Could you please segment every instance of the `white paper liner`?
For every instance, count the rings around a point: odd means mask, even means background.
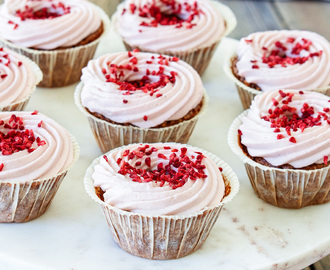
[[[199,118],[206,110],[208,102],[208,97],[204,89],[204,97],[203,106],[200,112],[192,118],[188,120],[186,120],[174,125],[162,128],[151,128],[145,129],[133,126],[128,126],[113,124],[111,123],[96,117],[88,112],[81,104],[81,93],[83,86],[82,82],[77,85],[74,95],[75,104],[83,113],[87,117],[95,138],[102,152],[105,153],[114,148],[132,143],[142,143],[165,142],[169,142],[186,143],[189,139]]]
[[[102,37],[106,35],[110,27],[110,20],[107,14],[99,7],[95,5],[95,6],[99,11],[104,30],[100,37],[89,43],[84,45],[71,48],[55,50],[36,50],[19,46],[1,38],[0,39],[0,45],[8,48],[28,57],[39,66],[43,73],[43,78],[38,86],[41,87],[61,87],[72,84],[79,81],[81,76],[81,69],[86,66],[89,60],[93,58],[97,47]]]
[[[8,181],[0,181],[0,223],[18,223],[30,221],[42,215],[47,210],[61,183],[69,170],[78,159],[80,150],[76,139],[70,134],[73,146],[73,159],[70,165],[66,169],[65,171],[60,172],[52,178],[38,179],[31,181],[27,181],[24,183]]]
[[[94,171],[94,166],[99,163],[100,157],[94,160],[87,170],[84,179],[85,190],[93,200],[101,206],[111,233],[117,244],[123,249],[131,254],[149,259],[176,259],[188,255],[198,249],[204,243],[217,219],[224,204],[228,203],[235,197],[239,190],[239,182],[237,176],[228,165],[213,154],[196,147],[192,147],[188,145],[180,144],[182,146],[192,148],[210,157],[217,165],[223,169],[222,173],[230,184],[231,189],[230,194],[223,199],[221,203],[214,207],[204,209],[191,215],[179,215],[167,216],[143,215],[122,210],[112,206],[104,202],[96,195],[92,175]]]
[[[230,78],[235,84],[242,104],[244,110],[249,108],[251,104],[254,97],[264,92],[253,88],[246,85],[238,79],[237,79],[233,73],[231,68],[232,64],[232,59],[233,59],[237,56],[236,53],[232,53],[234,54],[230,55],[225,59],[223,68],[225,73],[229,79]],[[305,91],[313,91],[317,92],[330,96],[330,86],[326,87],[319,88],[304,90]],[[234,45],[237,47],[238,45],[239,44]]]
[[[31,97],[31,96],[36,89],[36,85],[42,80],[43,76],[42,72],[37,64],[25,56],[24,55],[20,55],[21,58],[25,60],[32,69],[35,75],[36,83],[31,90],[29,95],[25,97],[20,100],[14,102],[10,104],[2,106],[0,106],[0,111],[20,111],[24,110],[28,103]]]
[[[212,0],[210,1],[214,8],[218,9],[226,22],[226,29],[224,33],[220,36],[218,40],[211,44],[210,45],[198,47],[190,51],[180,51],[180,47],[178,51],[173,50],[171,51],[151,51],[145,48],[142,48],[138,46],[133,46],[123,40],[124,45],[129,52],[135,49],[138,49],[143,52],[150,52],[168,55],[177,57],[191,65],[201,76],[208,66],[213,55],[219,44],[221,40],[232,32],[237,25],[237,21],[235,16],[231,9],[227,6]],[[116,17],[116,12],[112,17],[113,25],[115,25]],[[114,29],[115,33],[117,31]]]
[[[238,129],[242,122],[242,118],[249,112],[246,110],[236,118],[230,127],[228,135],[228,144],[234,153],[243,161],[252,186],[259,198],[273,205],[284,208],[301,208],[309,205],[322,204],[330,201],[330,166],[314,170],[290,169],[279,169],[265,166],[254,161],[245,155],[238,142]]]

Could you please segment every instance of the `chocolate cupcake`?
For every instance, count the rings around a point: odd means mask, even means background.
[[[330,201],[330,163],[329,159],[330,151],[330,97],[316,92],[292,90],[276,90],[265,92],[254,99],[250,108],[236,119],[230,129],[228,137],[229,144],[233,151],[243,160],[253,188],[259,197],[270,204],[286,208],[299,208],[310,205],[326,203]]]
[[[121,36],[126,47],[129,51],[136,49],[146,52],[150,52],[169,55],[177,57],[193,66],[198,73],[202,75],[207,67],[216,49],[222,38],[228,35],[236,26],[236,19],[232,11],[226,6],[215,1],[203,0],[204,1],[184,0],[160,0],[154,1],[128,0],[119,5],[113,19],[113,25],[116,32]]]
[[[22,1],[6,1],[0,8],[0,44],[26,56],[38,64],[42,71],[44,76],[39,86],[44,87],[62,87],[79,81],[81,74],[81,70],[93,56],[101,37],[105,32],[109,24],[109,20],[107,16],[100,8],[89,2],[84,0],[70,0],[63,2],[56,0],[51,0],[31,1],[26,0]]]
[[[38,66],[28,58],[18,54],[15,52],[6,48],[0,47],[0,111],[19,111],[24,109],[28,103],[32,94],[35,90],[37,84],[41,81],[42,77],[42,73]]]
[[[36,112],[0,112],[0,148],[1,152],[0,159],[0,222],[6,223],[17,222],[26,222],[41,216],[48,208],[68,170],[77,159],[79,154],[79,148],[73,137],[62,127],[53,120],[35,111]]]
[[[270,31],[253,33],[248,36],[241,39],[236,49],[236,53],[229,58],[224,67],[226,74],[235,82],[244,109],[248,109],[254,97],[259,94],[266,91],[282,89],[293,89],[307,91],[316,91],[330,96],[330,43],[323,37],[313,32],[293,30],[281,30],[279,31]]]
[[[215,156],[201,149],[187,145],[172,143],[159,143],[155,144],[134,144],[115,149],[95,160],[87,170],[84,181],[86,190],[90,197],[101,206],[114,239],[122,249],[134,255],[150,259],[175,259],[188,255],[201,247],[207,238],[222,209],[223,205],[231,201],[238,191],[239,185],[237,177],[228,165]]]
[[[90,61],[87,67],[83,69],[82,83],[77,88],[75,94],[76,104],[88,118],[95,137],[102,151],[106,152],[114,148],[131,143],[146,142],[166,142],[170,141],[183,143],[187,142],[201,113],[206,106],[207,100],[202,82],[198,74],[191,66],[175,57],[146,53],[136,52],[123,52],[104,55],[94,60]]]

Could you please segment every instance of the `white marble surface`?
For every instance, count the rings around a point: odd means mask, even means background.
[[[120,249],[111,237],[101,210],[97,204],[92,201],[84,191],[83,178],[86,169],[93,159],[101,154],[91,132],[87,121],[74,104],[73,95],[75,85],[59,89],[38,89],[31,99],[28,109],[33,110],[37,109],[58,121],[75,135],[81,148],[81,157],[65,179],[48,211],[38,219],[22,224],[0,224],[0,269],[117,269],[142,269],[146,270],[177,269],[216,269],[300,269],[320,259],[330,253],[330,236],[329,232],[330,222],[330,204],[310,207],[298,210],[280,209],[265,203],[256,197],[251,187],[242,163],[230,150],[226,142],[228,129],[232,121],[243,110],[234,86],[225,76],[222,69],[223,58],[235,46],[236,40],[225,39],[220,46],[203,78],[210,100],[207,111],[201,118],[188,144],[200,147],[217,155],[231,166],[239,177],[241,186],[238,195],[224,208],[209,237],[201,249],[189,256],[177,260],[165,261],[151,261],[133,256]],[[122,50],[123,46],[115,37],[104,39],[96,55]]]

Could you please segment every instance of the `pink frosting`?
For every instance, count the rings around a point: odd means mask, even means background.
[[[224,195],[224,182],[218,167],[207,155],[202,161],[202,165],[206,165],[204,172],[207,177],[194,180],[188,178],[186,183],[182,186],[174,189],[166,181],[163,187],[160,181],[143,182],[141,183],[132,181],[129,175],[123,175],[119,173],[120,167],[117,163],[118,157],[132,165],[130,166],[135,166],[137,160],[142,160],[142,164],[136,168],[151,170],[157,169],[158,163],[163,163],[164,168],[168,164],[170,155],[173,154],[172,149],[178,149],[180,154],[180,150],[183,146],[187,148],[187,156],[196,158],[198,149],[184,145],[172,143],[149,144],[150,148],[155,147],[157,151],[152,152],[151,155],[145,156],[140,159],[135,158],[131,159],[123,153],[128,150],[133,151],[137,151],[143,144],[135,144],[115,149],[107,154],[107,159],[101,158],[100,163],[95,166],[95,170],[92,176],[95,186],[100,187],[104,192],[104,199],[106,203],[123,210],[134,212],[141,214],[156,215],[168,215],[191,214],[204,209],[207,207],[212,207],[220,203]],[[150,166],[147,166],[145,160],[148,156],[151,159]],[[168,159],[158,158],[161,153]],[[164,150],[164,146],[171,148]]]
[[[12,103],[23,100],[28,97],[35,88],[36,85],[40,80],[41,75],[35,73],[35,72],[31,65],[30,61],[26,58],[6,48],[0,47],[0,106],[5,106]]]
[[[198,5],[198,9],[202,11],[190,22],[194,25],[190,28],[187,28],[187,23],[183,23],[180,28],[175,25],[159,25],[156,27],[149,27],[141,25],[142,22],[150,22],[155,19],[148,17],[148,18],[139,16],[139,8],[145,5],[149,5],[154,2],[160,8],[162,13],[167,14],[172,12],[171,7],[160,0],[129,0],[118,6],[114,22],[114,26],[116,30],[125,41],[132,46],[136,46],[144,50],[164,53],[165,52],[177,52],[193,50],[197,48],[206,47],[216,42],[224,35],[226,27],[225,22],[218,7],[216,2],[205,0],[197,1]],[[189,17],[190,13],[185,10],[184,5],[185,2],[194,7],[195,0],[175,0],[176,8],[178,4],[182,5],[182,10],[179,17],[183,19]],[[136,12],[132,13],[130,7],[133,3],[136,7]]]
[[[188,64],[175,58],[167,57],[163,64],[159,64],[160,56],[156,54],[133,52],[129,58],[127,51],[122,53],[107,54],[89,62],[88,66],[82,70],[82,81],[84,85],[81,96],[82,105],[91,111],[99,113],[111,120],[118,123],[129,123],[142,128],[147,128],[156,126],[168,120],[176,120],[181,118],[194,108],[201,102],[204,90],[201,79],[195,70]],[[136,70],[118,69],[124,73],[121,80],[127,82],[140,80],[148,73],[157,72],[161,69],[164,70],[163,74],[170,76],[175,73],[175,82],[169,82],[164,86],[160,86],[150,91],[136,90],[137,91],[119,90],[119,85],[112,82],[107,82],[106,76],[115,77],[111,72],[111,65],[124,66],[129,65],[136,67]],[[158,81],[160,77],[149,75],[151,82]],[[133,65],[132,62],[136,57],[137,63]]]
[[[285,164],[291,164],[294,168],[299,168],[316,163],[323,163],[328,160],[330,153],[330,115],[329,111],[330,105],[330,98],[322,94],[315,92],[292,90],[288,90],[281,93],[278,90],[265,92],[261,95],[257,95],[253,102],[247,115],[242,120],[242,125],[238,128],[242,131],[241,141],[247,148],[250,155],[254,157],[262,157],[273,165],[277,166]],[[312,117],[316,118],[320,115],[317,125],[306,127],[298,123],[296,127],[288,130],[284,127],[280,127],[277,131],[270,120],[276,119],[268,116],[273,112],[277,106],[283,107],[288,99],[288,95],[284,96],[289,93],[292,97],[292,101],[286,105],[294,108],[281,114],[291,120],[293,113],[296,113],[300,119],[303,119],[304,106],[307,108],[314,108],[310,111],[313,112]],[[266,115],[270,121],[264,120]],[[308,107],[304,104],[310,105]]]
[[[60,47],[70,47],[78,43],[86,37],[97,30],[100,26],[101,22],[100,15],[95,5],[84,0],[69,0],[63,1],[64,5],[69,8],[69,12],[55,18],[49,19],[29,19],[21,20],[16,13],[19,10],[23,11],[26,5],[36,11],[46,8],[54,12],[52,5],[58,5],[62,2],[58,0],[42,0],[38,1],[26,0],[6,0],[0,11],[0,36],[5,39],[17,45],[24,47],[50,50]]]
[[[292,30],[294,31],[283,30],[279,31],[271,31],[254,33],[240,40],[237,50],[238,61],[237,64],[238,74],[246,79],[247,82],[256,84],[264,91],[280,89],[288,89],[311,90],[317,88],[327,87],[330,83],[330,43],[323,37],[315,33],[304,31]],[[274,49],[281,50],[275,43],[280,42],[286,49],[283,53],[290,57],[306,57],[312,54],[321,54],[309,57],[307,61],[301,64],[285,64],[284,66],[277,64],[271,69],[267,63],[263,63],[262,58],[263,55],[268,55],[270,51]],[[311,43],[307,48],[309,50],[302,50],[295,54],[291,53],[292,48],[298,43],[305,44],[306,41]]]
[[[0,164],[4,166],[0,172],[0,181],[26,182],[31,180],[47,178],[56,176],[57,173],[63,172],[70,166],[73,160],[73,144],[69,133],[61,126],[53,120],[40,113],[34,114],[30,112],[15,112],[15,116],[22,118],[23,122],[24,130],[33,130],[34,136],[36,139],[32,144],[31,149],[36,149],[32,152],[26,149],[7,155],[1,143]],[[0,112],[0,119],[4,121],[4,124],[8,123],[14,112]],[[0,128],[1,133],[6,134],[14,129],[1,125]],[[38,146],[37,140],[43,141],[46,143],[42,143]],[[15,122],[11,122],[10,126]]]

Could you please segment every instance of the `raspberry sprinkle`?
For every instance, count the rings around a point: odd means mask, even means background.
[[[175,189],[182,186],[190,179],[194,181],[198,179],[203,179],[207,178],[205,171],[206,166],[205,166],[203,161],[205,157],[201,152],[194,152],[194,155],[188,156],[186,147],[176,148],[166,147],[159,149],[141,144],[141,146],[133,150],[126,150],[122,152],[122,158],[117,159],[118,169],[118,174],[127,175],[132,181],[142,183],[154,181],[163,187],[166,184]],[[107,158],[103,158],[108,162]]]
[[[37,147],[42,146],[47,143],[39,137],[36,137],[32,129],[26,129],[24,125],[24,119],[13,114],[8,121],[0,120],[0,151],[3,156],[10,155],[22,151],[27,150],[28,153],[32,153]],[[36,125],[42,127],[42,121]],[[3,169],[4,165],[1,165],[1,170]]]
[[[329,121],[330,117],[329,113],[330,109],[327,107],[321,109],[321,111],[316,111],[314,107],[310,104],[306,102],[300,107],[290,106],[293,102],[295,98],[295,94],[291,92],[284,92],[283,90],[279,90],[279,94],[276,98],[272,98],[272,105],[269,109],[267,114],[262,116],[261,118],[266,121],[270,123],[270,127],[272,128],[274,133],[282,133],[277,135],[278,140],[285,138],[285,134],[290,137],[289,140],[292,144],[297,142],[295,138],[292,134],[294,132],[299,132],[303,133],[306,129],[314,127],[314,126],[329,125],[330,123]],[[302,96],[305,93],[299,90],[296,95]]]
[[[199,16],[203,11],[199,7],[197,0],[191,4],[187,2],[182,3],[178,1],[174,0],[160,0],[157,2],[154,0],[148,2],[145,4],[137,7],[134,3],[130,4],[130,14],[135,14],[140,17],[144,19],[140,24],[140,26],[145,27],[157,27],[161,25],[164,26],[175,26],[175,28],[180,28],[184,27],[187,29],[193,28],[196,24],[193,23],[195,16]],[[123,17],[126,13],[126,10],[123,10],[122,15]],[[163,11],[165,8],[166,12]]]

